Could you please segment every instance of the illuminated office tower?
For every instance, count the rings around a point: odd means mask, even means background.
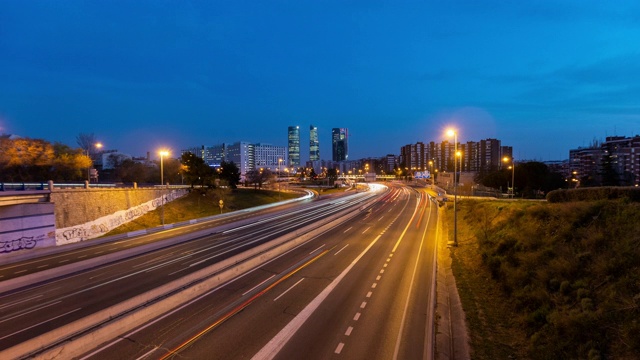
[[[312,125],[310,127],[310,134],[309,157],[309,161],[315,161],[320,160],[319,142],[318,137],[318,128]]]
[[[300,135],[299,126],[288,126],[288,152],[289,166],[298,168],[300,165]]]
[[[348,160],[348,128],[332,128],[332,161],[344,161]]]

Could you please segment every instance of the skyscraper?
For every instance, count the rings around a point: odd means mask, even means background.
[[[343,161],[348,160],[348,128],[332,128],[332,161]]]
[[[288,126],[288,150],[289,166],[298,168],[300,165],[300,135],[299,126]]]
[[[318,128],[312,125],[310,125],[310,134],[309,157],[309,161],[315,161],[320,160],[319,142],[318,137]]]

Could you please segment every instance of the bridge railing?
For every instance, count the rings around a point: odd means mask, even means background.
[[[48,183],[27,183],[23,182],[21,183],[0,183],[0,191],[15,191],[36,190],[44,190],[48,188]]]
[[[0,182],[0,191],[15,191],[38,190],[49,190],[49,182]],[[86,187],[87,183],[54,183],[54,188],[82,188]],[[116,187],[116,184],[112,183],[92,183],[87,186],[93,188],[112,188]]]

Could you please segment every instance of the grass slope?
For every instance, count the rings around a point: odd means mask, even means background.
[[[551,204],[544,202],[525,202],[464,200],[458,203],[458,233],[459,247],[452,250],[453,268],[469,327],[474,359],[640,359],[640,204],[623,200],[612,200]],[[453,231],[453,212],[451,206],[446,211],[450,237]]]

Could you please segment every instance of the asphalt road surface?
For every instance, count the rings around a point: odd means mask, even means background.
[[[240,277],[218,287],[206,294],[122,336],[100,345],[83,357],[93,359],[112,359],[116,353],[119,358],[142,359],[176,358],[195,359],[416,359],[427,358],[433,350],[432,336],[433,322],[431,311],[433,292],[437,206],[424,192],[405,187],[395,187],[373,206],[370,212],[365,212]]]

